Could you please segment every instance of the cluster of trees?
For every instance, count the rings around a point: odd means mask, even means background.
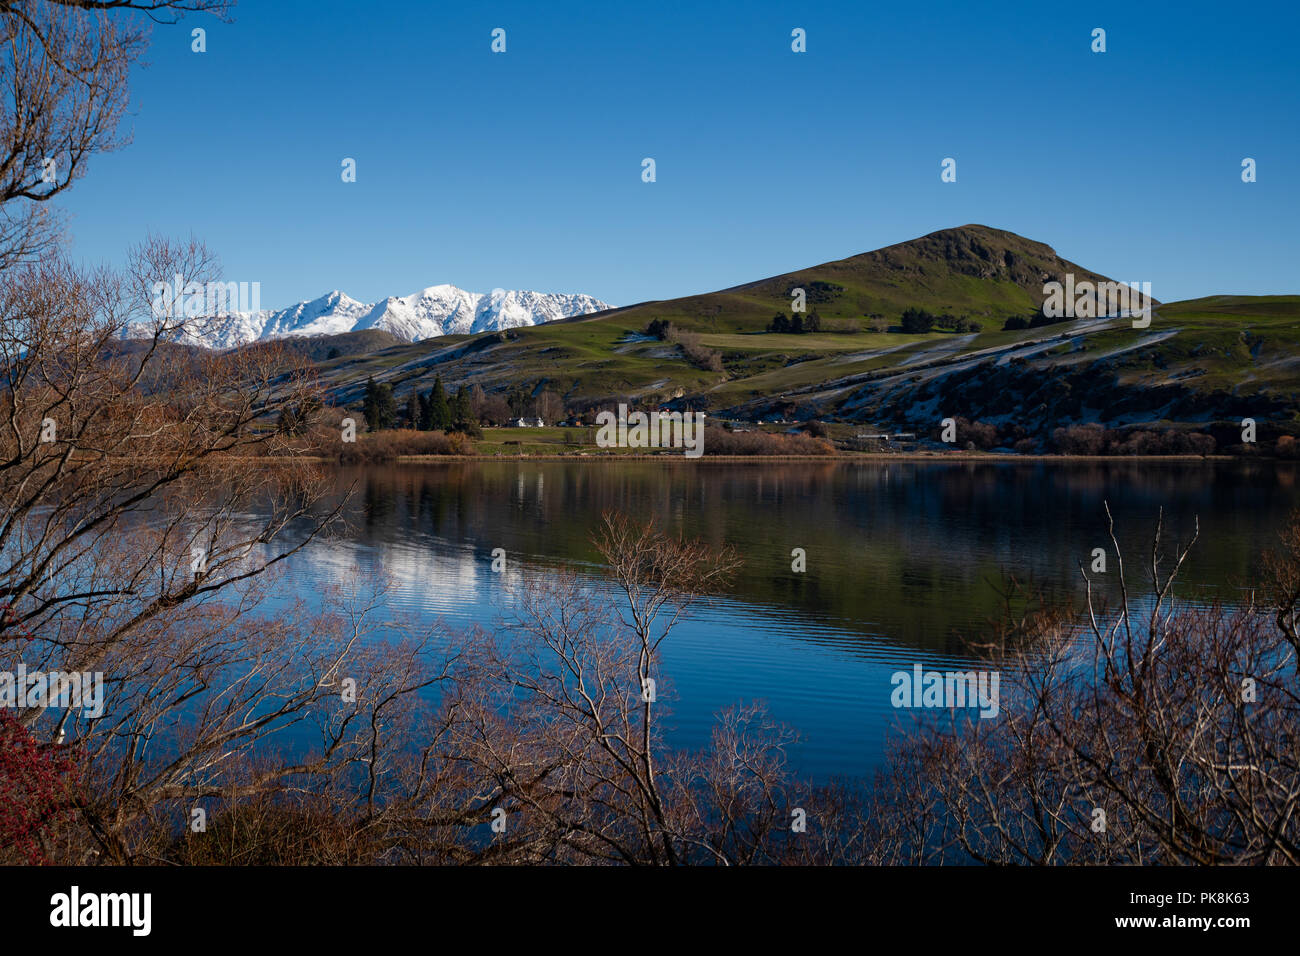
[[[646,326],[645,333],[662,341],[667,340],[675,328],[671,320],[654,318]]]
[[[371,432],[396,428],[397,420],[397,408],[391,384],[385,383],[376,384],[372,375],[366,382],[363,409],[367,431]]]
[[[540,418],[548,425],[553,425],[565,417],[565,406],[561,397],[548,388],[516,385],[509,389],[506,400],[510,418]]]
[[[843,287],[837,284],[818,280],[811,281],[803,280],[796,280],[788,284],[782,297],[789,298],[799,289],[803,290],[806,301],[814,303],[827,303],[832,301],[843,292]]]
[[[1019,315],[1007,316],[1003,326],[1003,331],[1016,330],[1035,329],[1058,324],[1070,321],[1069,317],[1061,316],[1049,316],[1040,305],[1038,310],[1029,316]]]
[[[418,430],[468,434],[477,438],[480,424],[505,425],[517,419],[540,418],[551,426],[567,417],[563,399],[549,388],[516,384],[502,393],[486,394],[480,386],[460,387],[452,394],[446,389],[439,374],[428,392],[411,391],[400,413],[390,385],[367,379],[363,408],[368,432],[396,429],[401,422],[405,427]],[[302,418],[290,414],[285,428],[295,427]]]
[[[966,419],[962,416],[954,417],[956,446],[970,449],[986,451],[1000,446],[1004,440],[998,426],[988,423]],[[940,426],[934,429],[931,437],[935,440],[943,440],[944,427]],[[1028,433],[1022,428],[1015,434],[1008,434],[1007,441],[1016,441]]]
[[[704,441],[704,454],[727,456],[824,456],[837,454],[835,446],[828,438],[815,436],[811,433],[801,434],[786,434],[766,432],[757,430],[739,432],[723,427],[710,426],[706,426]]]
[[[1159,431],[1127,428],[1109,429],[1097,423],[1066,426],[1054,429],[1049,437],[1032,435],[1024,426],[1012,424],[995,425],[956,416],[956,446],[986,451],[998,448],[1013,448],[1017,453],[1028,454],[1040,451],[1042,446],[1062,454],[1095,456],[1182,455],[1209,455],[1216,451],[1216,439],[1210,434],[1170,429]],[[936,440],[942,440],[942,427],[936,427],[930,435]]]
[[[441,376],[437,374],[433,387],[426,393],[412,392],[408,398],[406,409],[406,427],[426,431],[477,433],[478,422],[473,410],[469,391],[463,385],[450,397],[444,387]]]
[[[720,372],[724,370],[720,353],[704,346],[698,334],[676,327],[671,321],[655,318],[647,324],[645,332],[661,340],[675,344],[680,348],[685,358],[695,367],[705,371]]]
[[[977,333],[983,330],[983,324],[964,315],[954,318],[946,317],[939,323],[939,327],[944,328],[950,328],[954,331],[960,333],[972,332]]]
[[[1052,441],[1057,450],[1064,454],[1083,455],[1210,455],[1216,451],[1217,445],[1214,436],[1203,433],[1169,429],[1160,432],[1140,429],[1108,429],[1096,422],[1059,428],[1052,431]]]
[[[902,313],[900,323],[902,331],[909,334],[924,334],[937,328],[961,333],[982,331],[982,325],[966,316],[955,316],[943,314],[935,314],[920,308],[909,308]]]
[[[794,313],[789,317],[779,313],[774,316],[768,326],[767,331],[775,333],[795,334],[816,333],[822,331],[822,320],[818,312],[814,310],[806,315],[799,313]]]
[[[909,308],[902,313],[900,324],[903,332],[910,334],[921,334],[931,332],[936,325],[937,316],[924,309],[914,308]]]

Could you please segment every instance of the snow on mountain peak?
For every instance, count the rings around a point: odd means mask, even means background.
[[[554,294],[496,289],[487,294],[469,292],[449,284],[438,284],[406,296],[393,296],[372,304],[361,303],[338,290],[278,311],[239,312],[188,320],[184,330],[173,337],[181,342],[216,349],[228,349],[253,342],[288,337],[329,335],[361,329],[381,329],[410,342],[450,334],[478,333],[527,326],[613,308],[608,304],[583,294]],[[143,337],[151,334],[147,324],[131,326],[122,334],[127,337]]]

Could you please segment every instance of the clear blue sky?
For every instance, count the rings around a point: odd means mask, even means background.
[[[588,293],[617,304],[710,291],[976,221],[1050,243],[1065,258],[1125,281],[1148,281],[1163,301],[1215,293],[1300,293],[1300,60],[1295,53],[1300,16],[1294,3],[726,3],[363,3],[326,0],[242,0],[229,26],[191,15],[178,27],[156,27],[148,64],[133,79],[132,145],[92,160],[88,175],[63,198],[78,258],[114,262],[148,230],[200,236],[222,255],[227,279],[262,282],[262,307],[281,307],[338,288],[365,302],[446,281],[481,293],[495,287]],[[189,52],[193,26],[207,27],[207,53]],[[1258,183],[1239,179],[1243,156],[1258,160]],[[958,182],[939,181],[944,156],[958,161]],[[1090,52],[1092,28],[1106,28],[1108,52]],[[357,159],[358,182],[340,181],[342,158]],[[494,27],[507,30],[507,53],[489,51]],[[641,182],[642,158],[656,158],[657,183]],[[807,53],[789,49],[794,27],[807,30]]]

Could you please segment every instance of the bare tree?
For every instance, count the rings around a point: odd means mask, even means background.
[[[895,753],[896,776],[876,797],[888,831],[900,837],[891,855],[929,862],[952,860],[1004,863],[1252,864],[1300,862],[1296,844],[1300,834],[1300,719],[1295,648],[1287,632],[1300,565],[1296,530],[1287,531],[1288,550],[1274,557],[1275,608],[1176,607],[1175,583],[1193,544],[1164,555],[1159,520],[1145,565],[1146,589],[1136,595],[1112,528],[1118,604],[1109,612],[1096,606],[1095,581],[1087,575],[1087,603],[1082,621],[1060,608],[1045,608],[1012,622],[995,643],[1005,691],[997,721],[954,719],[942,726],[921,729]],[[915,806],[935,808],[924,827],[914,826]]]
[[[137,856],[138,828],[163,808],[218,790],[248,795],[297,775],[331,772],[359,745],[360,715],[391,672],[393,662],[364,661],[357,633],[320,619],[304,626],[305,611],[283,619],[261,614],[269,573],[331,526],[340,510],[327,475],[287,444],[273,426],[278,409],[319,406],[318,389],[307,368],[278,350],[197,351],[163,341],[161,327],[143,341],[120,338],[150,277],[81,270],[55,258],[11,270],[0,294],[0,670],[101,675],[105,692],[98,714],[83,702],[28,700],[15,713],[35,740],[75,748],[87,788],[78,809],[88,839],[80,851],[120,863]],[[235,786],[229,776],[266,738],[290,724],[330,717],[315,758],[267,764]],[[136,258],[169,268],[201,267],[211,259],[199,244],[154,242]],[[344,675],[359,683],[359,694],[343,707],[338,684]]]
[[[0,0],[0,272],[20,262],[31,262],[52,252],[59,240],[60,224],[45,204],[79,179],[91,155],[116,149],[127,141],[118,128],[127,108],[129,69],[142,57],[147,45],[146,22],[172,22],[185,12],[202,11],[225,17],[232,5],[228,0]]]
[[[537,397],[536,402],[537,415],[548,424],[555,424],[562,418],[564,411],[563,401],[555,393],[544,389]]]

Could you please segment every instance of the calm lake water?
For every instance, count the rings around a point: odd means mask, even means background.
[[[899,715],[889,704],[891,673],[914,666],[969,661],[965,643],[998,614],[997,586],[1006,572],[1062,597],[1082,595],[1079,563],[1108,543],[1103,502],[1109,501],[1131,577],[1137,577],[1161,506],[1169,542],[1187,540],[1199,516],[1201,537],[1186,567],[1181,600],[1238,602],[1258,576],[1261,554],[1300,499],[1294,467],[1253,463],[870,463],[499,462],[376,466],[338,471],[339,490],[353,488],[347,535],[315,542],[289,564],[291,591],[310,596],[327,584],[353,589],[375,574],[390,578],[392,613],[456,627],[499,625],[521,580],[565,564],[589,575],[592,588],[606,589],[590,539],[604,511],[620,511],[737,550],[745,565],[729,594],[700,601],[666,643],[663,664],[670,686],[670,740],[680,746],[706,747],[715,713],[734,702],[760,700],[802,736],[794,757],[800,771],[815,777],[870,774]],[[507,551],[508,573],[491,573],[491,551]],[[791,572],[793,548],[807,553],[807,572]]]

